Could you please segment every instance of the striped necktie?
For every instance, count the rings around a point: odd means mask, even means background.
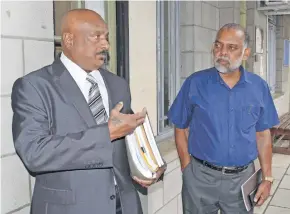
[[[89,73],[86,79],[86,80],[91,83],[91,86],[89,91],[88,102],[90,108],[93,115],[95,119],[97,124],[101,124],[107,122],[108,120],[108,116],[104,107],[102,99],[98,85],[96,81],[92,75],[90,74]]]

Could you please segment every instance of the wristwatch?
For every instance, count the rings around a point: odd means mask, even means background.
[[[267,176],[263,179],[266,181],[268,181],[272,184],[274,182],[274,178],[269,176]]]

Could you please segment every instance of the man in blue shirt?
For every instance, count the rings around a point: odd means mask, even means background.
[[[253,211],[247,212],[241,195],[241,186],[255,171],[253,162],[258,156],[261,166],[263,179],[255,197],[258,206],[263,204],[269,195],[273,180],[271,167],[272,151],[270,128],[279,123],[278,117],[267,83],[259,76],[245,70],[241,65],[243,60],[247,60],[250,54],[248,46],[249,38],[244,29],[239,24],[227,24],[219,30],[213,45],[214,67],[194,73],[186,79],[168,114],[169,119],[175,126],[175,138],[183,175],[183,186],[182,190],[183,208],[184,213],[202,214],[209,213],[217,213],[219,209],[223,213],[253,213]]]

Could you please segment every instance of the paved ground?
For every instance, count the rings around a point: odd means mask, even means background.
[[[255,209],[254,212],[256,214],[290,214],[290,155],[286,155],[274,154],[272,159],[273,163],[272,165],[273,167],[273,175],[275,179],[273,186],[272,185],[271,195],[268,199],[264,204],[264,205],[260,207]]]

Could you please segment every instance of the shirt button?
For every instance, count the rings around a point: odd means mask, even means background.
[[[234,109],[232,108],[230,109],[231,113]]]
[[[111,195],[110,198],[112,200],[116,199],[115,198],[115,195]]]

